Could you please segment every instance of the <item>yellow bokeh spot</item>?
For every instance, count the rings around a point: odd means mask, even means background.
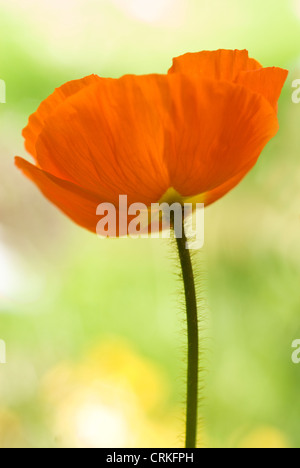
[[[49,412],[49,417],[52,422],[52,431],[58,446],[65,447],[99,448],[128,447],[173,447],[179,445],[178,436],[182,431],[180,420],[180,413],[167,410],[168,394],[168,384],[164,373],[154,364],[138,354],[124,341],[113,339],[104,342],[90,351],[79,363],[63,363],[50,370],[45,377],[42,385],[41,396]]]
[[[254,430],[245,437],[239,444],[239,448],[289,448],[289,444],[285,436],[282,432],[275,428],[271,427],[261,427]]]

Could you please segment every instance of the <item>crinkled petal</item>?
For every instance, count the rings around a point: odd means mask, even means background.
[[[284,69],[273,67],[250,71],[240,71],[236,79],[236,83],[240,84],[247,87],[249,89],[262,95],[269,101],[273,108],[277,111],[277,103],[281,93],[284,84],[288,75],[288,71]]]
[[[173,65],[168,73],[183,73],[190,76],[195,75],[199,77],[208,78],[223,81],[228,81],[242,85],[264,96],[277,111],[277,103],[283,86],[288,74],[288,71],[277,67],[263,68],[255,59],[249,58],[247,50],[221,50],[214,51],[205,51],[197,53],[189,53],[173,59]]]
[[[242,86],[226,82],[219,82],[175,74],[181,81],[181,86],[174,87],[175,98],[173,116],[174,130],[170,137],[168,157],[168,165],[170,173],[171,185],[182,197],[192,196],[211,191],[233,178],[247,167],[254,164],[267,142],[277,133],[278,123],[276,114],[268,101],[258,94]]]
[[[97,84],[86,87],[66,100],[48,117],[36,145],[38,165],[46,171],[97,193],[107,193],[107,201],[115,201],[118,194],[126,194],[132,202],[136,201],[148,204],[159,199],[169,185],[169,176],[165,161],[165,130],[172,106],[172,90],[167,76],[150,75],[146,76],[126,76],[120,79],[100,79]]]
[[[100,78],[93,74],[82,79],[70,81],[58,88],[45,100],[41,103],[37,111],[30,116],[28,124],[24,129],[22,134],[25,139],[25,147],[30,154],[36,159],[36,149],[35,147],[38,137],[42,130],[46,120],[58,106],[68,98],[85,87],[95,83]]]
[[[182,73],[190,75],[195,74],[206,78],[230,81],[234,82],[240,71],[256,70],[262,67],[256,60],[249,58],[247,50],[227,50],[221,49],[216,51],[204,51],[196,53],[189,53],[173,59],[173,65],[169,71],[169,73]]]

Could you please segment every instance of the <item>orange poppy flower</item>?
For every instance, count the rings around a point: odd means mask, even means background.
[[[16,164],[39,188],[45,196],[75,222],[95,233],[99,217],[96,213],[99,203],[113,203],[118,209],[119,195],[127,195],[129,204],[137,202],[148,206],[161,200],[202,202],[207,205],[217,200],[238,184],[256,162],[265,145],[278,132],[277,102],[288,72],[279,68],[264,68],[255,60],[248,57],[247,51],[220,50],[190,54],[174,59],[172,67],[167,75],[125,76],[119,79],[108,79],[93,75],[80,80],[69,82],[58,89],[40,105],[39,109],[30,117],[28,126],[24,129],[25,147],[35,160],[34,165],[21,158],[16,157]]]

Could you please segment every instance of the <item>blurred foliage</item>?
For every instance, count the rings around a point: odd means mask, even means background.
[[[144,9],[134,10],[134,2],[117,0],[38,1],[0,0],[0,77],[7,83],[7,105],[0,104],[0,338],[6,340],[8,364],[0,366],[0,447],[105,446],[110,442],[116,446],[172,446],[182,444],[185,361],[182,352],[185,344],[184,319],[176,295],[179,288],[171,247],[163,240],[133,240],[101,241],[76,227],[61,215],[13,167],[13,154],[25,155],[21,133],[29,115],[54,88],[66,81],[92,73],[111,76],[133,73],[166,72],[173,57],[187,51],[222,48],[245,48],[266,66],[288,67],[291,72],[279,105],[280,131],[264,152],[257,166],[239,187],[206,212],[206,247],[197,260],[205,271],[204,304],[208,318],[205,335],[209,336],[203,367],[209,370],[203,404],[204,430],[199,436],[205,445],[231,447],[300,447],[299,414],[300,368],[291,363],[291,342],[300,336],[299,314],[300,310],[299,282],[300,266],[299,124],[300,107],[291,102],[291,80],[300,77],[298,39],[300,15],[299,1],[288,1],[188,0],[160,1],[166,7],[160,11],[158,2],[144,2]]]

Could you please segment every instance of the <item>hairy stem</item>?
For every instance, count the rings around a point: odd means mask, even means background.
[[[190,252],[187,248],[187,240],[183,220],[182,236],[176,237],[176,228],[175,234],[182,271],[182,275],[184,284],[187,321],[188,343],[188,362],[187,385],[186,427],[186,448],[196,448],[198,411],[198,383],[199,353],[199,342],[198,323],[197,304],[195,283],[193,269]]]

